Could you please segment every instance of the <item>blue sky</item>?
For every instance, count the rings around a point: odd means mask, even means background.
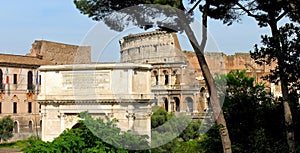
[[[2,1],[0,7],[0,35],[0,53],[18,54],[23,55],[29,52],[32,44],[35,40],[46,40],[59,42],[78,45],[92,45],[93,51],[98,53],[93,55],[96,60],[114,59],[118,59],[118,40],[129,33],[143,32],[135,28],[130,28],[121,33],[119,33],[109,30],[104,24],[93,21],[86,16],[82,15],[76,8],[72,0],[48,0],[50,1],[32,0],[21,1],[14,0]],[[255,21],[250,19],[246,19],[229,27],[218,21],[209,20],[209,41],[206,50],[211,51],[220,51],[228,54],[232,54],[235,52],[247,52],[253,48],[254,44],[260,42],[260,35],[269,32],[267,28],[262,29],[258,28]],[[184,35],[179,36],[183,50],[191,50]],[[200,27],[196,26],[195,30],[200,37]]]

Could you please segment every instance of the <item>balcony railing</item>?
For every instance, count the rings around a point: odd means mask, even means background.
[[[35,89],[35,85],[33,84],[27,84],[27,93],[34,93]]]

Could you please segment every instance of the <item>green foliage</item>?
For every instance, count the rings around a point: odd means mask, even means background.
[[[60,136],[56,138],[51,142],[44,142],[40,140],[32,139],[29,140],[31,145],[23,151],[29,153],[43,152],[48,153],[75,153],[79,152],[86,153],[91,152],[95,153],[99,152],[122,153],[132,152],[127,148],[132,149],[138,145],[141,147],[148,147],[147,137],[134,135],[129,132],[121,132],[119,128],[116,127],[114,120],[105,122],[99,118],[95,120],[86,112],[79,115],[83,118],[77,125],[79,125],[78,128],[70,129],[65,130]]]
[[[161,29],[169,31],[181,31],[183,30],[181,26],[178,21],[179,20],[176,14],[177,9],[184,10],[183,1],[179,0],[129,0],[125,1],[117,0],[113,1],[105,0],[74,0],[74,3],[81,13],[86,15],[90,18],[97,21],[102,21],[109,27],[113,30],[118,31],[123,31],[127,26],[132,25],[145,29],[153,27],[157,25]],[[186,22],[190,22],[193,20],[191,14],[186,14]],[[194,0],[190,0],[189,2],[195,1]]]
[[[200,137],[200,141],[198,142],[199,146],[198,147],[202,149],[204,153],[221,153],[223,152],[221,138],[219,132],[220,125],[215,124],[207,131],[208,132]]]
[[[279,34],[281,42],[281,48],[276,47],[275,43],[277,42],[278,38],[276,37],[270,37],[266,35],[262,36],[262,44],[261,48],[256,45],[254,50],[251,54],[252,58],[255,59],[258,64],[269,64],[273,62],[279,58],[284,61],[281,65],[284,69],[287,80],[289,84],[290,90],[296,90],[294,91],[300,90],[300,84],[299,80],[300,76],[300,43],[299,45],[300,39],[300,28],[295,25],[291,23],[279,28]],[[271,70],[271,74],[265,77],[267,79],[271,82],[278,83],[280,76],[280,67],[276,65],[275,69]]]
[[[187,127],[185,129],[180,135],[179,137],[183,139],[185,142],[199,138],[200,134],[200,132],[201,120],[196,120],[198,121],[191,121]]]
[[[10,116],[5,116],[1,119],[0,120],[0,142],[3,141],[5,141],[11,138],[12,136],[13,138],[13,132],[12,134],[14,125],[13,121]]]
[[[285,144],[284,125],[284,119],[282,113],[283,107],[271,95],[266,92],[263,84],[255,84],[254,82],[255,78],[247,76],[245,71],[231,71],[229,74],[218,76],[217,82],[221,80],[227,82],[226,89],[226,93],[222,93],[226,95],[223,108],[232,143],[233,152],[286,152],[286,146],[277,144]],[[205,141],[215,141],[209,139],[215,139],[218,135],[212,135]],[[214,151],[212,147],[208,148],[212,148],[210,152]],[[219,152],[217,149],[215,152]]]

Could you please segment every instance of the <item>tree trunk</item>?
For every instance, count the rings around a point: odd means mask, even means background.
[[[272,38],[273,37],[277,39],[276,46],[278,54],[277,60],[279,72],[280,72],[280,78],[282,97],[282,101],[284,110],[284,114],[286,130],[286,135],[287,143],[289,148],[289,152],[291,153],[295,153],[296,152],[295,149],[294,134],[293,125],[292,114],[288,100],[288,82],[287,78],[286,73],[285,74],[287,68],[285,67],[284,66],[284,60],[281,58],[284,51],[282,47],[279,47],[285,45],[283,44],[280,45],[281,41],[282,43],[280,36],[279,30],[278,30],[276,22],[271,22],[269,23],[271,30],[272,34]]]
[[[200,66],[210,94],[210,102],[212,106],[213,112],[216,119],[216,123],[221,126],[220,130],[220,134],[222,142],[223,150],[224,153],[230,153],[232,152],[231,147],[231,142],[227,128],[226,123],[223,112],[221,109],[220,104],[215,85],[214,80],[211,74],[207,63],[204,54],[204,49],[206,44],[207,38],[207,11],[204,11],[202,19],[203,24],[202,31],[202,39],[201,46],[199,46],[199,45],[193,31],[192,31],[191,27],[187,23],[189,22],[185,22],[185,14],[182,12],[177,11],[177,14],[179,18],[180,23],[186,34],[197,56],[198,61]],[[208,8],[210,4],[206,4],[205,7]]]

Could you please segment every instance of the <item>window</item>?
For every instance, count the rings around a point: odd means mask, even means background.
[[[29,90],[33,90],[33,75],[32,71],[29,71],[27,77],[27,89]]]
[[[0,115],[2,112],[2,103],[0,101]]]
[[[168,85],[169,83],[169,76],[166,70],[164,72],[163,70],[165,81],[165,83],[163,84]]]
[[[28,113],[32,113],[32,102],[28,102]]]
[[[158,85],[159,84],[158,80],[159,82],[158,78],[159,79],[157,71],[153,71],[153,74],[155,78],[155,85]]]
[[[0,70],[0,85],[4,84],[3,83],[2,81],[3,79],[3,74],[1,68]]]
[[[29,121],[28,125],[29,131],[30,132],[34,131],[31,129],[33,129],[33,125],[32,121]]]
[[[17,74],[13,74],[13,84],[17,84]]]
[[[17,103],[15,102],[13,102],[13,113],[17,113]]]
[[[41,84],[41,75],[39,75],[39,77],[38,82],[40,86]]]
[[[169,76],[167,75],[165,75],[165,85],[168,85],[169,83]]]
[[[40,120],[40,130],[42,133],[42,120]]]
[[[16,121],[14,121],[14,133],[18,133],[18,122]]]

